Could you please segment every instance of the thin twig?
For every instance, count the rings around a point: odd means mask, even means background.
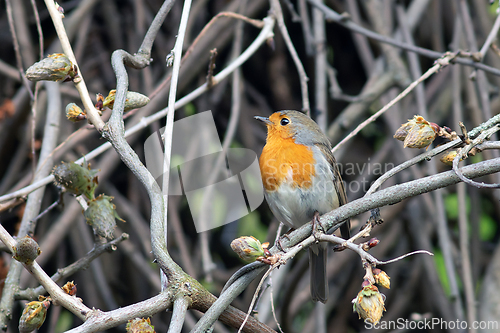
[[[253,309],[263,283],[265,280],[274,269],[280,265],[278,264],[277,264],[270,267],[269,268],[261,279],[253,296],[251,302],[249,306],[249,310],[248,310],[244,320],[243,321],[238,330],[238,333],[240,333],[244,327],[248,320]]]
[[[222,153],[217,155],[217,159],[212,167],[207,183],[210,185],[215,183],[218,176],[222,171],[225,165],[227,152],[236,132],[237,124],[238,126],[241,107],[241,71],[239,67],[233,74],[232,89],[231,93],[232,98],[231,111],[229,121],[222,146]],[[216,266],[213,261],[209,247],[209,232],[200,233],[200,242],[202,254],[202,259],[204,275],[208,282],[212,281],[212,271]],[[210,205],[210,200],[212,200],[214,187],[209,186],[204,193],[202,200],[200,212],[202,212],[199,217],[201,226],[206,226],[208,217],[211,213],[209,209]],[[243,22],[241,21],[236,24],[235,36],[232,51],[232,58],[237,59],[241,52],[243,36]],[[207,77],[207,88],[210,82]],[[241,2],[240,6],[246,5]]]
[[[359,133],[362,129],[375,120],[395,104],[407,95],[416,87],[422,82],[428,78],[432,75],[436,73],[445,66],[449,65],[451,60],[455,58],[455,54],[448,54],[442,58],[437,60],[433,67],[428,70],[419,78],[413,82],[402,92],[391,101],[369,118],[356,127],[354,130],[332,149],[332,152],[335,153],[339,148],[353,137]]]
[[[298,3],[299,11],[300,15],[299,19],[301,23],[307,55],[310,56],[314,55],[313,44],[314,44],[310,21],[309,14],[307,7],[306,0],[299,0]]]
[[[462,181],[470,185],[480,188],[500,188],[500,184],[487,184],[483,182],[479,183],[465,177],[461,171],[458,167],[459,162],[467,157],[470,150],[475,146],[484,142],[488,138],[495,133],[500,130],[500,126],[496,126],[482,133],[468,145],[464,147],[459,149],[456,156],[453,161],[453,170]]]
[[[44,0],[59,38],[64,53],[77,68],[79,69],[79,67],[75,57],[65,29],[62,20],[61,15],[56,6],[54,0]],[[96,110],[91,99],[82,74],[79,70],[80,81],[74,84],[79,93],[88,118],[91,124],[93,124],[98,131],[101,133],[104,127],[104,123],[99,114],[98,110]]]
[[[487,184],[483,182],[477,182],[472,180],[465,177],[461,171],[458,167],[458,165],[460,161],[460,154],[457,154],[457,156],[453,161],[453,170],[456,174],[461,180],[462,181],[472,186],[474,186],[478,188],[500,188],[500,184]]]
[[[350,30],[364,35],[372,39],[395,46],[402,49],[417,53],[426,57],[434,59],[438,59],[444,56],[445,54],[405,43],[400,42],[390,37],[384,36],[360,26],[349,20],[349,18],[339,14],[317,0],[307,0],[314,6],[318,8],[324,12],[326,19],[339,24]],[[500,76],[500,69],[495,68],[467,59],[457,58],[456,63],[476,68],[495,75]]]
[[[466,187],[463,182],[457,185],[458,209],[458,219],[460,239],[460,255],[462,259],[462,278],[464,286],[467,319],[470,325],[477,319],[476,312],[476,308],[474,292],[474,286],[471,265],[472,267],[469,244],[469,236],[466,206]],[[452,93],[453,123],[459,123],[466,144],[470,144],[469,135],[462,122],[464,115],[462,106],[463,104],[461,90],[461,69],[455,66],[452,70]],[[460,18],[456,16],[453,39],[451,44],[454,49],[458,49],[462,35],[462,30]],[[478,332],[471,329],[471,333]]]
[[[32,167],[32,171],[33,177],[35,176],[37,161],[35,150],[36,142],[35,136],[36,136],[35,132],[36,124],[36,118],[37,114],[36,110],[37,106],[38,95],[40,84],[40,82],[36,82],[35,85],[35,90],[33,98],[31,102],[31,115],[32,113],[31,122],[31,149]]]
[[[285,24],[281,7],[279,0],[270,0],[271,9],[276,19],[281,33],[283,38],[297,69],[299,77],[301,90],[302,100],[302,111],[310,116],[310,108],[308,88],[307,82],[309,80],[303,66],[301,61],[296,51]]]
[[[326,69],[328,80],[330,84],[330,97],[335,100],[339,100],[351,103],[357,103],[362,101],[363,97],[360,95],[356,96],[352,96],[344,94],[337,80],[336,75],[336,71],[331,65],[327,64]]]
[[[301,22],[302,20],[301,16],[299,16],[293,5],[290,0],[286,0],[284,1],[291,15],[292,22]]]
[[[360,34],[352,33],[353,42],[354,42],[357,48],[359,56],[365,71],[366,75],[372,75],[374,70],[375,58],[374,60],[373,52],[366,37]],[[360,25],[362,20],[359,8],[359,3],[355,0],[346,0],[346,9],[354,23]]]
[[[12,11],[12,7],[11,0],[6,0],[6,11],[10,30],[13,41],[13,44],[16,57],[16,64],[19,74],[21,80],[23,84],[27,90],[29,94],[32,101],[34,97],[29,82],[25,76],[24,73],[21,54],[18,40],[14,25],[14,21]]]
[[[44,38],[40,21],[40,19],[38,11],[35,0],[30,0],[33,11],[35,17],[35,21],[38,35],[39,51],[39,56],[40,60],[43,59],[44,54]]]
[[[33,223],[35,222],[45,215],[58,205],[60,203],[59,200],[58,200],[53,203],[37,216],[33,219],[32,218],[31,223]]]
[[[190,55],[208,31],[214,24],[217,20],[223,17],[227,17],[242,20],[247,23],[251,24],[260,29],[264,28],[264,21],[260,20],[251,19],[243,15],[237,13],[231,12],[221,12],[215,16],[206,24],[202,30],[190,45],[184,54],[181,64],[182,65],[186,59],[188,59]],[[169,84],[171,79],[171,75],[166,78],[156,88],[149,96],[150,99],[154,98],[156,95],[164,90],[167,84]]]
[[[489,141],[479,144],[472,149],[471,148],[471,152],[469,152],[469,155],[472,155],[472,151],[475,150],[476,150],[479,152],[489,149],[500,149],[500,141]]]
[[[166,125],[163,139],[164,145],[163,168],[163,180],[162,189],[164,212],[168,211],[168,200],[170,173],[173,133],[173,129],[175,108],[176,94],[182,56],[182,51],[184,39],[192,1],[190,0],[185,0],[184,3],[179,26],[179,30],[177,34],[177,39],[172,52],[174,56],[172,75],[170,85],[168,104],[168,112],[166,118]],[[166,247],[168,238],[167,229],[168,214],[164,213],[163,216],[163,229],[163,243],[162,245]],[[162,272],[162,290],[166,289],[166,272]]]
[[[324,14],[318,9],[314,7],[312,11],[313,17],[314,49],[315,51],[314,59],[315,67],[315,82],[314,89],[316,121],[321,128],[322,132],[326,132],[328,122],[327,75],[327,55],[326,36]]]
[[[475,35],[475,30],[470,13],[469,7],[466,1],[460,0],[458,4],[459,13],[462,20],[463,27],[469,50],[474,54],[478,51],[477,41]],[[484,72],[477,72],[477,78],[475,83],[477,86],[477,93],[480,99],[481,109],[483,116],[483,120],[490,119],[492,115],[489,97],[489,83],[487,78]]]
[[[497,37],[498,31],[500,28],[500,15],[497,14],[494,24],[484,43],[479,52],[484,60],[487,51],[492,43]]]
[[[389,260],[385,261],[381,261],[377,264],[382,265],[383,265],[395,262],[405,258],[412,255],[419,254],[426,254],[431,256],[435,255],[434,254],[428,251],[424,250],[416,250],[418,251],[413,251],[411,252],[396,258]]]
[[[458,210],[459,239],[460,241],[460,253],[462,268],[462,278],[464,286],[467,314],[467,319],[469,323],[473,323],[477,319],[475,295],[471,261],[469,236],[470,236],[468,224],[466,197],[467,196],[465,183],[459,183],[457,186]],[[471,333],[477,332],[477,330],[471,330]]]
[[[208,67],[207,82],[207,87],[211,89],[214,83],[213,80],[213,75],[215,67],[215,62],[217,55],[217,49],[215,48],[210,51],[210,58]]]
[[[32,155],[33,171],[33,175],[35,175],[36,166],[35,143],[35,135],[36,113],[36,105],[40,84],[40,82],[35,82],[35,90],[32,103],[32,115],[33,113],[32,122]],[[38,12],[35,1],[31,0],[31,3],[35,18],[36,25],[38,34],[39,48],[39,56],[40,60],[43,59],[44,44],[44,40]]]
[[[270,300],[273,317],[276,324],[278,328],[281,333],[284,333],[278,320],[276,314],[275,306],[274,301],[273,291],[272,284],[272,275],[270,275],[270,282],[271,286],[270,291]]]

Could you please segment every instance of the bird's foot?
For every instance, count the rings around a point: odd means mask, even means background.
[[[320,215],[318,211],[315,211],[312,221],[312,234],[315,239],[317,243],[321,240],[319,238],[320,235],[325,233],[325,231],[322,227],[319,219]]]
[[[295,229],[292,228],[289,230],[284,234],[278,238],[276,245],[277,245],[279,250],[283,252],[287,252],[282,244],[282,238],[288,238],[286,239],[290,240],[289,236],[288,236],[291,232],[295,230]]]

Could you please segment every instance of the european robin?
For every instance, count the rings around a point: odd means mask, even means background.
[[[259,162],[266,200],[272,212],[278,220],[291,228],[298,228],[320,215],[331,211],[347,202],[346,192],[328,139],[313,120],[303,113],[296,111],[287,110],[273,113],[269,118],[258,116],[254,117],[267,125],[267,138]],[[313,300],[325,303],[328,297],[328,284],[326,273],[327,248],[325,243],[312,245],[309,249],[311,280],[311,295]],[[340,226],[342,237],[349,239],[350,222],[347,221]]]

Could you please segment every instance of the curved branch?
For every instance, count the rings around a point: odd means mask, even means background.
[[[494,24],[484,43],[479,52],[481,53],[481,57],[484,59],[485,56],[487,51],[491,45],[492,43],[497,37],[498,32],[500,28],[500,15],[497,14]]]
[[[487,184],[483,182],[479,183],[472,180],[466,177],[458,167],[459,161],[460,163],[460,158],[461,154],[457,154],[457,156],[453,161],[453,170],[455,173],[460,179],[462,181],[465,183],[478,188],[500,188],[500,184]]]
[[[464,176],[460,169],[458,167],[459,162],[467,157],[468,153],[476,146],[484,142],[488,138],[500,129],[498,126],[495,126],[483,132],[475,139],[471,143],[464,147],[459,149],[457,154],[453,161],[453,170],[456,174],[463,182],[478,188],[500,188],[500,184],[489,184],[476,182]]]
[[[166,0],[161,7],[158,12],[150,26],[148,30],[138,51],[139,54],[143,54],[146,58],[151,56],[151,51],[155,38],[165,19],[165,18],[170,11],[174,4],[176,0]]]

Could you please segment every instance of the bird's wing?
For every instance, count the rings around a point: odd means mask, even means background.
[[[340,172],[338,167],[334,156],[330,149],[329,145],[322,143],[316,143],[315,146],[321,151],[328,162],[333,173],[334,177],[334,184],[339,201],[339,207],[347,203],[347,197],[344,184],[341,177]],[[350,220],[348,219],[342,224],[340,228],[342,237],[346,239],[350,239]]]

